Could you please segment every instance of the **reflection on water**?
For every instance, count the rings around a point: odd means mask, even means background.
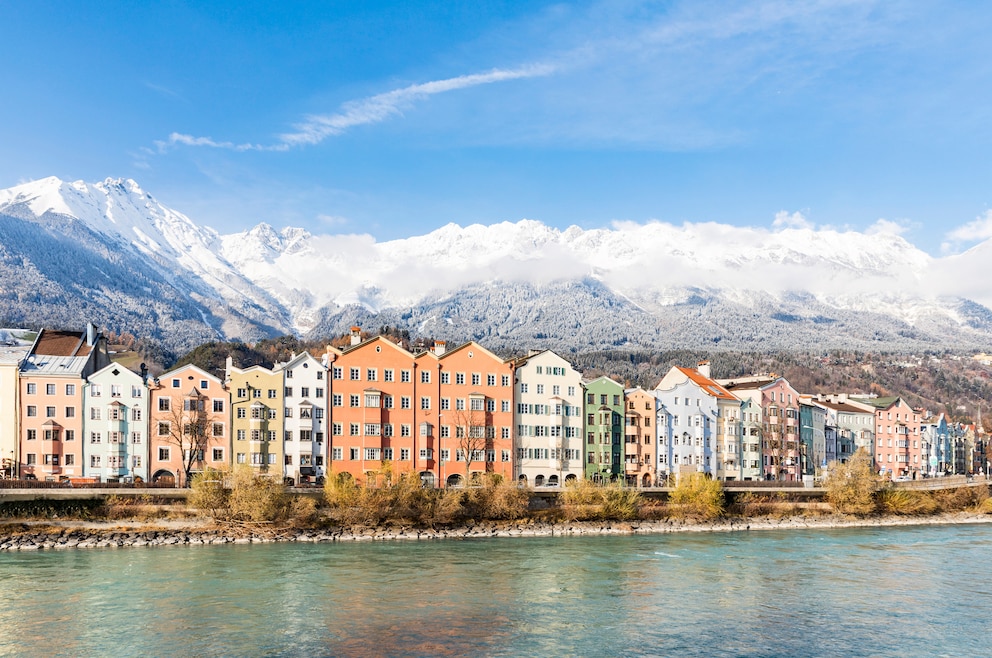
[[[984,583],[992,526],[921,527],[622,537],[530,538],[367,544],[285,544],[99,549],[0,554],[0,655],[36,652],[47,655],[172,655],[491,656],[516,655],[963,656],[992,654],[992,599]]]

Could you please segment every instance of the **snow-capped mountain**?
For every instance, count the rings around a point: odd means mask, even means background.
[[[792,347],[920,348],[984,346],[992,337],[991,303],[977,275],[991,246],[982,245],[959,256],[935,259],[915,247],[884,222],[866,232],[819,229],[787,221],[768,230],[719,224],[620,223],[609,229],[556,229],[532,220],[462,227],[451,223],[425,235],[378,243],[368,235],[314,235],[295,227],[278,231],[263,222],[243,233],[224,236],[161,204],[129,179],[90,184],[49,178],[0,191],[0,262],[0,299],[1,321],[51,317],[43,302],[31,301],[31,289],[59,288],[54,300],[79,296],[97,306],[119,296],[115,317],[124,331],[129,317],[141,326],[161,324],[154,336],[177,347],[215,335],[248,339],[291,331],[315,337],[340,332],[352,324],[397,326],[454,340],[477,337],[500,349],[554,346],[564,349],[597,349],[620,345],[780,349]],[[59,230],[74,234],[73,255],[93,277],[72,277],[72,265],[54,272],[37,250],[38,241],[58,241]],[[183,341],[174,340],[170,323],[184,321]],[[165,309],[169,289],[182,303],[171,313]],[[31,271],[29,287],[9,273]]]

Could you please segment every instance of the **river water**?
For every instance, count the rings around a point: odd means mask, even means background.
[[[211,545],[0,553],[0,655],[129,656],[795,656],[992,656],[992,525],[965,525],[660,535],[388,542],[383,543]]]

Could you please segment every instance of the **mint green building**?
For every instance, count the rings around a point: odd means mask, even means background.
[[[587,478],[596,480],[620,478],[623,473],[623,455],[624,387],[619,383],[605,376],[585,383],[585,435],[584,452],[585,474]]]

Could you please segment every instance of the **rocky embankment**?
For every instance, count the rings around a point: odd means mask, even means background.
[[[992,523],[992,515],[973,513],[957,513],[926,517],[880,517],[858,518],[840,516],[731,518],[710,522],[667,520],[623,522],[520,522],[486,523],[462,527],[429,529],[388,527],[376,528],[281,529],[264,526],[226,526],[195,522],[15,522],[0,526],[0,551],[32,551],[53,549],[139,547],[145,546],[238,544],[267,543],[279,541],[310,543],[403,540],[479,539],[499,537],[532,537],[653,534],[684,532],[738,532],[793,529],[819,529],[905,525]]]

